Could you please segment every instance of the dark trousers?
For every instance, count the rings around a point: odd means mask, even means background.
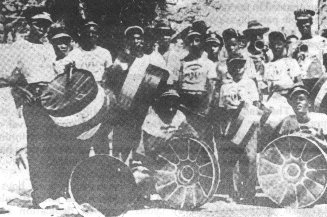
[[[93,144],[96,153],[109,153],[108,131],[111,130],[104,126],[100,128],[96,134],[89,139],[84,141],[69,137],[69,134],[64,134],[55,127],[57,127],[51,119],[41,107],[34,105],[24,105],[23,110],[24,117],[27,129],[27,149],[30,177],[33,190],[32,194],[33,204],[37,205],[48,198],[52,198],[55,199],[64,195],[65,190],[68,186],[68,181],[71,173],[76,164],[82,160],[88,158],[90,148]]]

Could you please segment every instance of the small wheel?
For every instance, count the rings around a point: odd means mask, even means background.
[[[206,144],[191,138],[174,138],[168,142],[166,148],[158,155],[159,165],[160,165],[155,174],[156,185],[155,186],[158,193],[171,207],[182,209],[191,209],[199,207],[207,202],[211,198],[218,188],[220,173],[218,162],[210,148]]]
[[[283,207],[303,208],[313,204],[324,194],[327,184],[327,165],[326,156],[324,152],[317,142],[305,136],[291,135],[281,137],[268,144],[263,151],[259,154],[258,161],[258,172],[257,170],[259,184],[266,195],[277,204]]]

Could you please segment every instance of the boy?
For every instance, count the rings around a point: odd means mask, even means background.
[[[180,98],[178,94],[175,90],[168,90],[160,95],[155,104],[149,108],[148,113],[142,125],[142,134],[141,141],[135,152],[133,154],[132,167],[133,173],[137,183],[145,194],[148,195],[153,188],[154,183],[150,174],[157,164],[156,157],[160,152],[161,148],[165,146],[167,141],[174,136],[183,135],[189,135],[193,137],[197,137],[197,134],[191,126],[187,123],[185,115],[178,109]]]
[[[277,137],[284,135],[290,134],[296,132],[305,132],[317,137],[323,140],[325,140],[327,133],[327,115],[322,113],[310,112],[311,105],[309,99],[309,92],[302,86],[296,86],[290,92],[288,100],[294,111],[295,115],[291,115],[285,118],[282,122],[277,129],[276,134],[277,132]]]
[[[233,56],[227,60],[228,73],[232,76],[232,80],[228,83],[223,84],[221,88],[219,104],[220,110],[219,119],[219,124],[216,128],[216,139],[221,140],[216,143],[220,145],[219,157],[222,167],[222,176],[224,179],[225,188],[229,189],[228,192],[233,199],[238,201],[242,199],[248,202],[252,202],[254,198],[255,194],[257,140],[257,130],[254,131],[250,138],[244,139],[238,144],[235,143],[230,132],[230,127],[237,117],[234,116],[242,105],[252,111],[258,111],[253,105],[257,105],[259,98],[259,94],[255,82],[251,79],[243,76],[246,60],[239,54]],[[255,113],[250,113],[252,119],[243,121],[250,121],[256,130],[258,123],[253,118],[252,114],[257,114]],[[239,166],[236,165],[239,160]],[[234,183],[234,189],[232,186]]]

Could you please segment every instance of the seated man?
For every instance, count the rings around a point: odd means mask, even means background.
[[[157,165],[156,157],[167,141],[174,136],[183,135],[189,135],[195,137],[197,136],[193,128],[187,123],[185,115],[179,110],[177,108],[179,104],[180,98],[178,94],[175,90],[168,90],[161,95],[153,106],[149,107],[148,113],[142,125],[142,134],[141,141],[135,153],[133,153],[132,168],[136,182],[140,187],[145,195],[149,195],[153,189],[154,185],[151,175],[151,170],[154,170]]]
[[[327,133],[327,115],[322,113],[310,112],[310,108],[311,106],[309,98],[309,92],[301,86],[294,87],[289,95],[289,102],[293,109],[296,115],[291,115],[284,119],[277,129],[276,134],[277,137],[284,135],[290,134],[296,132],[302,132],[309,133],[318,138],[325,140]]]

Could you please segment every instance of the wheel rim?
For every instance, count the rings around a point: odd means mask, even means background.
[[[173,208],[186,209],[190,209],[201,206],[209,200],[217,190],[219,183],[219,178],[220,172],[218,163],[211,150],[206,144],[190,138],[174,138],[168,142],[167,147],[158,156],[160,166],[156,172],[155,177],[156,183],[155,187],[160,196]]]
[[[263,151],[259,154],[258,161],[258,180],[261,187],[265,194],[273,201],[277,204],[284,207],[303,208],[311,205],[318,201],[325,191],[327,183],[327,166],[326,155],[319,145],[314,140],[306,138],[306,136],[292,135],[294,136],[284,136],[277,139],[267,145]]]

